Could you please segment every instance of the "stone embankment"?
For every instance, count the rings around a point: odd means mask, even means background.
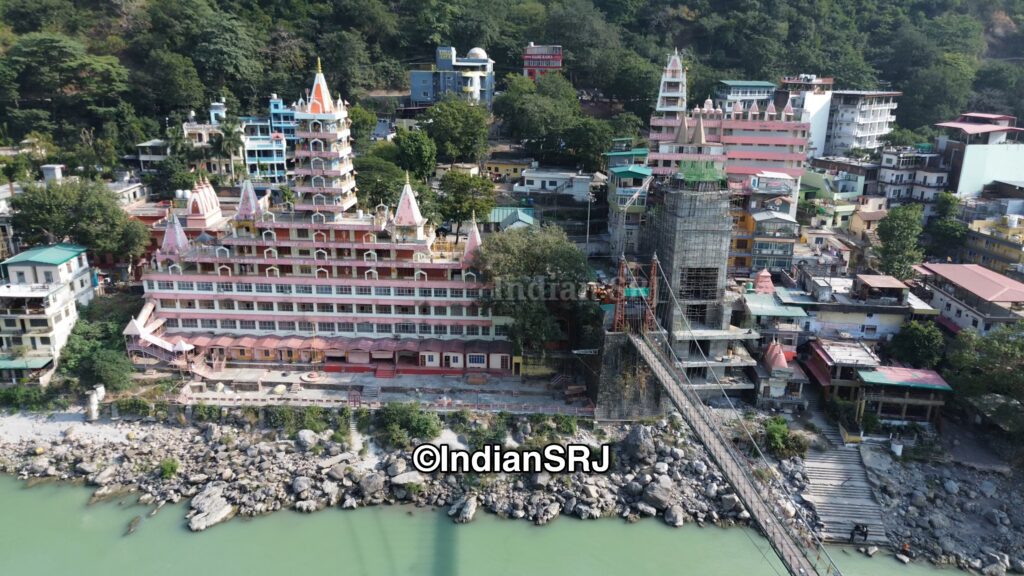
[[[274,431],[208,423],[185,427],[140,423],[69,424],[58,433],[0,435],[0,469],[25,480],[46,478],[82,482],[95,487],[94,501],[137,492],[139,504],[158,508],[190,498],[188,526],[198,532],[237,516],[257,516],[283,509],[311,512],[332,507],[347,509],[381,504],[406,503],[443,509],[456,522],[470,522],[480,510],[543,525],[564,514],[586,519],[615,516],[634,521],[644,517],[658,517],[674,527],[689,523],[746,524],[750,516],[701,447],[677,417],[650,425],[619,426],[607,432],[614,456],[612,468],[605,474],[422,474],[411,467],[411,451],[378,452],[371,443],[358,452],[327,430],[319,434],[304,429],[289,439]],[[530,442],[530,424],[525,418],[514,422],[508,443]],[[589,432],[581,432],[574,441],[599,444]],[[778,498],[780,505],[791,515],[793,506]],[[442,437],[454,438],[448,430]]]

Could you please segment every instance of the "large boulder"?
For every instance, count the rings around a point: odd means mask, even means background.
[[[676,498],[676,493],[670,484],[664,484],[657,482],[652,482],[645,487],[643,494],[643,501],[660,511],[665,509],[672,505]]]
[[[665,523],[675,527],[681,527],[685,522],[685,515],[682,507],[678,505],[673,505],[666,509],[664,516]]]
[[[943,483],[943,487],[946,492],[952,495],[958,494],[960,488],[958,483],[952,479],[948,479]]]
[[[389,476],[397,476],[405,472],[407,468],[407,464],[404,459],[398,458],[392,463],[388,466],[387,472]]]
[[[722,509],[726,511],[731,511],[740,507],[740,500],[738,496],[734,494],[725,494],[721,496]]]
[[[391,478],[391,482],[393,485],[404,486],[410,484],[419,484],[423,482],[423,476],[417,471],[413,470],[399,474]]]
[[[312,488],[313,482],[311,478],[304,476],[296,476],[292,482],[292,491],[297,496],[309,491]]]
[[[478,508],[478,503],[477,498],[474,494],[473,496],[464,496],[456,500],[449,509],[448,514],[457,523],[467,523],[472,521]]]
[[[109,465],[101,471],[93,476],[90,480],[92,484],[99,486],[105,486],[114,480],[117,470],[117,465]]]
[[[657,456],[656,445],[648,427],[641,425],[634,425],[627,436],[623,441],[622,445],[625,450],[625,454],[632,462],[652,463]]]
[[[228,520],[234,515],[235,509],[226,499],[223,494],[226,484],[222,482],[215,482],[208,485],[191,500],[191,509],[196,512],[189,521],[189,528],[193,531],[201,531],[221,522]]]
[[[319,442],[319,438],[316,433],[308,429],[299,430],[296,436],[296,440],[298,447],[305,451],[309,450]]]
[[[365,476],[360,480],[359,485],[365,496],[370,496],[379,492],[384,488],[385,480],[384,476],[375,472],[371,472]]]

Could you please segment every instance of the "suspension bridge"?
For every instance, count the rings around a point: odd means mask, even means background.
[[[630,330],[629,338],[643,360],[649,367],[682,417],[705,447],[789,573],[795,576],[841,576],[841,572],[820,541],[811,531],[787,520],[770,502],[763,483],[753,476],[750,463],[734,449],[732,442],[723,435],[709,407],[703,402],[683,370],[678,367],[682,365],[672,347],[667,332],[658,325],[655,312],[658,279],[666,276],[655,256],[651,265],[650,290],[632,292],[642,299],[644,320],[633,324],[639,330]],[[623,264],[620,268],[620,284],[625,286],[625,271],[631,276],[630,285],[641,286],[631,270]],[[709,373],[727,399],[729,399],[703,351],[702,356]],[[788,494],[788,487],[773,474],[770,482]],[[670,288],[670,302],[677,312],[683,311]],[[771,466],[758,447],[758,456],[767,468]],[[757,446],[745,424],[740,421],[753,446]],[[810,526],[799,507],[798,516],[805,526]],[[684,328],[693,333],[687,321]]]

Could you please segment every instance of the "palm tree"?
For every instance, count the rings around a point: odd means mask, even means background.
[[[231,117],[227,117],[220,124],[220,134],[212,140],[212,145],[215,153],[221,158],[227,157],[229,160],[229,167],[232,182],[235,182],[235,175],[234,154],[243,147],[242,128],[237,118]]]

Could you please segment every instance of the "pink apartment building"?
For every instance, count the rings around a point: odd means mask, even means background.
[[[794,109],[786,93],[781,93],[762,110],[755,102],[746,109],[738,102],[729,110],[715,108],[710,98],[687,111],[687,86],[686,71],[677,52],[670,55],[662,76],[655,111],[650,121],[650,138],[653,148],[649,155],[648,163],[656,175],[670,175],[677,172],[681,161],[714,162],[731,180],[741,181],[764,171],[783,173],[799,180],[804,171],[809,124],[794,120]]]
[[[378,206],[366,211],[358,209],[348,117],[344,101],[332,99],[323,74],[318,70],[309,97],[292,105],[296,121],[294,204],[270,205],[269,196],[259,197],[250,183],[243,184],[236,211],[223,210],[213,189],[204,180],[196,185],[183,211],[172,210],[155,226],[163,231],[163,240],[144,279],[147,304],[123,332],[132,357],[148,356],[177,364],[203,376],[223,367],[278,367],[282,369],[374,372],[381,377],[417,373],[457,374],[476,371],[516,373],[520,365],[506,336],[510,319],[492,316],[479,302],[488,290],[473,267],[472,258],[481,241],[475,221],[465,239],[441,239],[421,214],[412,188],[407,181],[396,207]]]

